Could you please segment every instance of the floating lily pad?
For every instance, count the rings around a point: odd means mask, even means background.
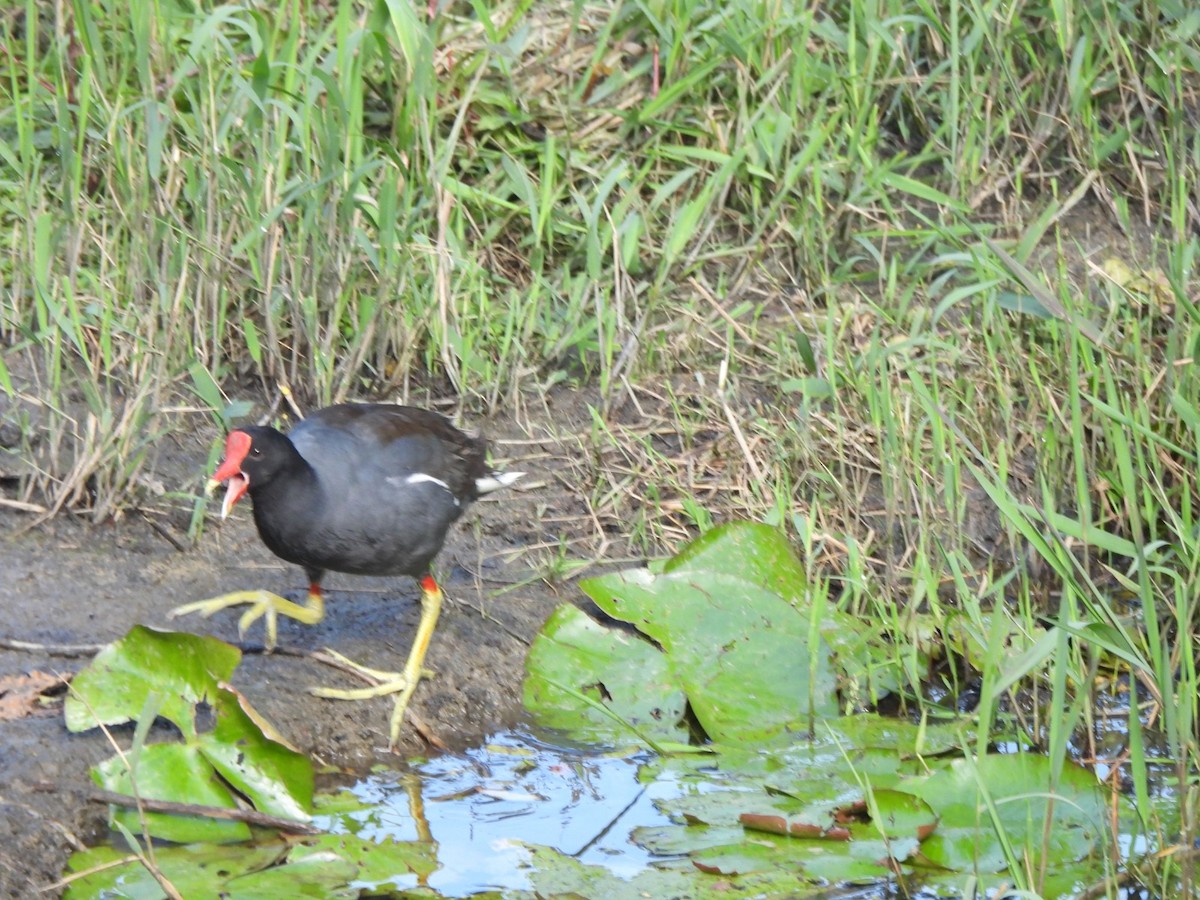
[[[236,878],[227,882],[224,896],[235,897],[239,900],[277,900],[281,898],[313,898],[317,900],[352,900],[362,894],[361,888],[350,883],[356,878],[358,867],[352,862],[332,850],[307,855],[299,861],[276,866]]]
[[[803,814],[785,815],[788,802],[759,792],[730,790],[686,797],[666,806],[688,823],[636,830],[632,838],[646,849],[658,854],[683,854],[702,872],[714,877],[778,871],[794,873],[808,881],[842,882],[887,879],[919,850],[920,834],[931,827],[936,818],[927,806],[912,796],[881,796],[874,807],[881,813],[876,819],[864,812],[856,812],[853,822],[843,814],[861,801],[812,803]],[[764,830],[728,824],[735,816],[744,823],[769,826],[772,819],[781,827]],[[775,810],[747,815],[739,809]],[[821,789],[814,784],[814,795]],[[791,824],[804,826],[793,830]]]
[[[655,779],[677,784],[681,795],[655,803],[678,824],[635,830],[634,840],[653,853],[685,858],[715,878],[765,871],[776,867],[836,883],[890,879],[898,872],[948,885],[965,873],[1009,872],[1003,841],[1015,850],[1018,866],[1029,860],[1048,860],[1044,887],[1047,896],[1058,896],[1073,884],[1093,882],[1104,876],[1099,840],[1104,828],[1104,802],[1093,775],[1078,766],[1067,764],[1055,790],[1049,791],[1051,763],[1042,756],[989,756],[978,762],[932,756],[921,763],[932,774],[904,777],[903,770],[912,766],[893,751],[838,751],[829,739],[781,749],[718,751],[707,757],[677,757],[658,760],[646,767]],[[882,755],[872,765],[891,763],[880,780],[865,770],[863,753]],[[999,826],[994,826],[984,795],[990,795]]]
[[[954,723],[915,723],[907,720],[866,713],[826,721],[822,726],[842,746],[862,749],[871,748],[885,749],[902,758],[934,756],[958,749],[964,744],[960,727]]]
[[[182,895],[190,900],[219,897],[226,881],[267,867],[274,863],[285,849],[282,845],[248,846],[209,844],[156,848],[153,862]],[[99,897],[121,900],[125,898],[158,898],[164,896],[162,888],[148,869],[136,860],[120,863],[131,856],[130,852],[105,846],[74,853],[68,862],[68,873],[91,873],[71,880],[64,894],[65,900],[82,900]]]
[[[535,896],[602,898],[606,900],[644,900],[648,898],[688,898],[692,900],[738,900],[742,898],[785,897],[799,899],[827,895],[827,888],[815,885],[798,872],[780,868],[750,872],[744,875],[716,878],[699,871],[690,861],[680,866],[666,865],[646,870],[626,880],[602,867],[586,865],[548,848],[530,846],[531,860],[530,879],[536,890]]]
[[[1056,784],[1052,778],[1052,762],[1044,756],[1022,755],[989,755],[975,760],[957,759],[932,774],[904,781],[901,788],[927,801],[941,816],[938,830],[922,845],[921,855],[930,865],[961,871],[1000,872],[1009,866],[1003,845],[1005,841],[1022,857],[1027,849],[1033,858],[1046,858],[1060,864],[1083,859],[1093,853],[1105,828],[1107,809],[1094,774],[1074,763],[1065,763]]]
[[[630,836],[635,843],[651,853],[662,856],[685,855],[712,848],[733,845],[745,838],[745,829],[739,825],[682,827],[678,825],[645,826],[634,829]]]
[[[836,843],[780,838],[775,840],[748,841],[736,846],[712,848],[694,853],[691,858],[694,865],[705,874],[727,876],[776,871],[791,872],[811,883],[832,883],[877,882],[890,878],[898,865],[892,860],[906,858],[917,846],[916,840],[907,840],[886,842],[877,838],[866,838]]]
[[[377,841],[369,840],[350,834],[327,834],[303,840],[289,855],[289,864],[294,864],[332,852],[339,858],[353,863],[356,868],[354,879],[356,885],[374,892],[382,888],[403,888],[403,882],[428,878],[438,867],[436,844],[416,841],[397,841],[391,837]]]
[[[437,869],[436,844],[388,840],[373,842],[350,835],[323,835],[296,842],[269,842],[262,845],[205,843],[157,847],[153,863],[187,900],[228,897],[244,900],[273,900],[280,897],[353,898],[382,889],[402,888],[401,881],[412,887]],[[70,874],[97,870],[72,881],[65,896],[74,900],[86,898],[158,898],[164,893],[148,869],[128,853],[108,846],[73,854],[67,866]]]

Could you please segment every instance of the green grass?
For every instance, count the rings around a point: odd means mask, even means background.
[[[141,477],[160,437],[221,418],[230,399],[315,405],[352,397],[454,395],[473,413],[518,408],[554,436],[535,411],[545,393],[583,391],[594,411],[563,443],[568,477],[590,514],[563,537],[574,554],[618,536],[632,552],[658,552],[721,519],[762,516],[790,527],[835,597],[888,629],[912,672],[915,703],[932,638],[897,610],[903,606],[956,626],[938,638],[984,677],[976,740],[1013,726],[1020,690],[1049,698],[1027,729],[1036,747],[1058,754],[1095,716],[1088,690],[1098,672],[1134,671],[1137,695],[1159,711],[1129,732],[1132,746],[1161,733],[1185,798],[1196,788],[1196,481],[1200,410],[1196,371],[1200,61],[1197,17],[1185,3],[1072,4],[890,0],[804,8],[776,1],[451,4],[434,18],[404,0],[206,7],[177,3],[26,5],[0,14],[0,209],[8,251],[0,257],[0,381],[28,468],[9,501],[106,518],[146,501]],[[1189,847],[1198,827],[1188,800],[1173,823],[1156,821],[1144,752],[1130,766],[1145,827]],[[1190,871],[1162,861],[1153,877],[1190,885]]]

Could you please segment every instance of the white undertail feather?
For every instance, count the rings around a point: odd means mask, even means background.
[[[490,475],[476,480],[476,490],[481,495],[495,491],[511,485],[523,476],[525,472],[497,472]]]

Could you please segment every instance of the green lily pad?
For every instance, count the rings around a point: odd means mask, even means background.
[[[608,900],[644,900],[648,898],[688,898],[692,900],[740,900],[744,898],[783,897],[800,899],[825,895],[829,889],[812,884],[797,871],[780,868],[768,871],[756,871],[737,876],[715,878],[696,869],[690,861],[682,865],[665,865],[648,869],[626,880],[603,867],[583,864],[550,848],[528,846],[531,856],[530,878],[538,897],[604,898]]]
[[[266,734],[242,695],[224,687],[214,697],[213,704],[216,721],[213,731],[198,736],[197,745],[201,754],[229,784],[251,801],[258,810],[273,815],[307,822],[312,802],[314,778],[310,761],[298,751],[283,743],[280,737]]]
[[[793,603],[806,599],[807,579],[804,569],[784,535],[776,528],[765,524],[740,521],[726,524],[710,530],[688,544],[679,553],[664,564],[662,572],[681,574],[734,574]]]
[[[1107,809],[1094,774],[1073,763],[1064,763],[1057,785],[1052,782],[1052,763],[1045,756],[1023,755],[990,755],[974,760],[958,759],[933,774],[901,782],[902,789],[924,799],[941,816],[937,831],[922,844],[921,855],[930,865],[961,871],[1001,872],[1009,866],[1002,839],[1011,845],[1020,858],[1028,852],[1035,859],[1046,858],[1057,864],[1084,859],[1095,850],[1105,828]],[[989,810],[988,797],[996,816]]]
[[[935,830],[938,819],[927,803],[914,795],[889,789],[871,791],[867,797],[839,803],[809,802],[801,806],[801,813],[788,815],[758,812],[740,814],[739,821],[748,829],[788,836],[797,836],[816,839],[846,840],[879,837],[889,840],[912,840],[919,843]],[[821,794],[820,790],[813,792],[816,798]]]
[[[312,808],[314,816],[327,817],[337,822],[345,822],[347,814],[370,809],[374,806],[370,801],[358,796],[351,790],[343,788],[334,792],[314,794]]]
[[[782,532],[767,524],[739,521],[714,528],[688,544],[675,556],[662,564],[661,571],[666,573],[731,575],[772,592],[795,606],[807,617],[811,608],[807,577],[803,565]],[[845,693],[864,702],[874,702],[901,684],[901,668],[893,649],[880,645],[877,639],[877,628],[830,605],[822,610],[815,626],[832,651],[841,676],[840,681]]]
[[[281,898],[313,898],[317,900],[353,900],[361,895],[359,887],[350,885],[357,875],[358,866],[331,850],[324,850],[306,856],[298,862],[289,861],[284,865],[277,866],[232,879],[226,882],[224,896],[235,897],[239,900],[277,900]]]
[[[894,875],[895,860],[907,858],[918,844],[915,840],[889,841],[869,838],[833,843],[814,840],[800,840],[781,838],[702,850],[691,855],[692,862],[700,870],[711,875],[743,875],[757,872],[766,873],[779,870],[794,872],[812,882],[844,884],[859,882],[879,882]]]
[[[662,856],[668,856],[695,853],[703,850],[735,844],[745,838],[745,829],[740,825],[706,826],[701,825],[693,826],[667,825],[663,826],[641,826],[631,831],[631,841],[651,853]]]
[[[195,746],[162,743],[145,745],[138,754],[132,779],[124,759],[116,755],[91,770],[94,780],[103,788],[127,795],[135,795],[148,799],[182,802],[229,809],[237,807],[234,798]],[[249,826],[241,822],[208,817],[149,812],[145,814],[146,830],[155,837],[179,843],[198,842],[220,843],[247,840],[252,835]],[[114,808],[112,819],[139,835],[143,831],[137,808]]]
[[[283,897],[352,898],[383,888],[398,887],[401,879],[414,882],[437,870],[436,844],[387,840],[376,843],[350,835],[322,835],[296,843],[274,842],[254,846],[207,843],[155,848],[154,863],[187,900],[228,897],[240,900],[265,900]],[[147,869],[136,859],[117,866],[132,854],[109,847],[101,847],[74,854],[68,862],[68,873],[98,870],[71,882],[65,896],[75,900],[86,898],[162,898],[163,890]]]
[[[705,792],[715,786],[744,789],[775,785],[776,781],[784,781],[793,774],[808,781],[813,780],[810,773],[821,772],[824,779],[844,770],[848,778],[841,783],[854,783],[852,770],[845,764],[846,751],[827,737],[817,737],[781,747],[762,748],[738,744],[708,744],[708,753],[689,757],[668,757],[651,760],[639,769],[640,779],[648,782],[662,777]]]
[[[527,676],[524,683],[524,703],[543,726],[568,731],[578,739],[603,742],[632,739],[642,735],[652,740],[684,742],[688,736],[684,718],[686,700],[683,690],[672,680],[667,658],[646,640],[599,624],[572,605],[559,606],[533,642],[527,660]],[[592,702],[581,702],[578,695],[589,698]]]
[[[322,857],[331,852],[355,865],[354,884],[373,893],[382,888],[403,889],[403,882],[416,878],[423,881],[439,867],[434,843],[416,841],[397,841],[390,837],[377,841],[369,840],[350,834],[327,834],[308,839],[297,845],[289,855],[289,864],[301,863],[312,857]]]
[[[757,742],[808,729],[811,716],[837,715],[839,710],[829,648],[819,636],[813,637],[807,617],[780,596],[733,575],[683,571],[655,574],[643,569],[589,579],[580,586],[609,615],[632,624],[659,643],[668,657],[672,673],[684,689],[696,717],[710,738],[721,742]]]
[[[717,889],[719,880],[710,876],[738,876],[756,873],[791,873],[806,881],[837,883],[884,880],[890,878],[899,866],[917,851],[920,843],[916,837],[885,838],[869,823],[855,823],[841,839],[788,837],[725,826],[681,825],[638,830],[634,836],[639,844],[655,853],[686,854],[686,859],[710,877],[696,887]]]
[[[137,625],[124,637],[101,650],[88,666],[75,677],[64,705],[65,724],[74,733],[102,725],[115,725],[135,720],[142,712],[151,693],[161,696],[159,714],[174,723],[187,738],[195,737],[195,708],[198,703],[211,700],[219,683],[229,680],[241,659],[241,650],[215,638],[160,631]]]
[[[903,762],[895,751],[858,750],[846,745],[844,734],[836,741],[827,737],[788,747],[763,750],[718,746],[709,758],[676,757],[658,760],[644,767],[656,779],[678,785],[681,795],[655,802],[657,807],[679,824],[636,830],[633,839],[652,853],[683,856],[712,877],[731,877],[780,870],[798,873],[807,879],[839,883],[885,880],[917,863],[922,842],[937,830],[938,814],[926,800],[909,793],[877,784],[874,777],[864,773],[863,754],[876,753],[890,761],[890,768],[877,760],[888,785],[899,780]]]
[[[796,842],[812,848],[803,859],[804,872],[810,877],[825,882],[846,885],[856,883],[880,883],[893,877],[898,869],[906,874],[912,871],[907,864],[919,847],[919,842],[914,838],[884,840],[877,837],[856,837],[848,842],[820,847],[811,846],[817,842],[807,841]],[[832,846],[835,852],[817,852]]]
[[[685,547],[676,557],[659,564],[585,580],[580,586],[606,614],[632,625],[656,643],[666,658],[665,669],[656,655],[621,632],[591,622],[565,606],[551,618],[527,659],[526,703],[541,724],[566,730],[583,739],[614,740],[611,718],[627,721],[649,742],[681,741],[688,735],[679,717],[681,692],[708,739],[725,744],[777,742],[815,730],[820,719],[839,716],[844,701],[854,706],[895,688],[901,679],[901,664],[892,649],[882,647],[868,625],[828,604],[813,602],[803,568],[780,531],[765,525],[741,522],[714,528]]]
[[[960,727],[955,724],[915,723],[906,720],[869,713],[864,713],[826,721],[822,726],[842,746],[857,748],[885,748],[903,758],[933,756],[959,749],[963,743]]]
[[[145,744],[126,755],[135,765],[132,779],[120,754],[93,770],[93,777],[107,788],[124,794],[228,809],[236,804],[235,794],[252,802],[261,812],[306,822],[313,795],[312,762],[292,747],[253,709],[242,695],[226,684],[241,658],[240,651],[221,641],[187,634],[160,632],[137,626],[122,639],[105,648],[73,681],[76,695],[68,699],[65,715],[72,730],[128,721],[153,710],[179,726],[184,744]],[[150,835],[174,842],[244,840],[251,833],[244,823],[154,812],[145,818]],[[117,810],[112,818],[138,834],[143,829],[135,811]],[[196,713],[203,703],[211,714],[212,729],[199,732]]]
[[[813,778],[789,795],[763,791],[763,797],[727,791],[724,796],[730,801],[742,807],[736,821],[751,829],[798,837],[834,841],[850,840],[851,835],[849,825],[842,815],[843,811],[862,801],[862,789],[836,776],[829,778]]]
[[[1049,787],[1053,766],[1045,757],[992,755],[977,762],[935,755],[912,763],[895,751],[878,748],[856,749],[844,733],[791,747],[756,750],[715,746],[710,756],[661,758],[643,767],[649,779],[675,784],[681,794],[655,803],[678,824],[637,830],[633,839],[650,852],[684,858],[718,879],[781,868],[833,883],[880,881],[900,872],[940,885],[959,884],[966,872],[996,886],[1011,878],[1010,859],[1023,868],[1043,860],[1049,863],[1039,890],[1052,897],[1104,877],[1104,855],[1100,852],[1107,821],[1104,794],[1090,771],[1066,763],[1053,791]],[[904,773],[919,765],[926,771],[918,776]]]
[[[187,846],[155,848],[154,864],[187,900],[204,900],[221,897],[226,880],[266,868],[277,860],[284,849],[281,845],[251,846],[199,844]],[[68,873],[91,873],[71,880],[64,894],[65,900],[89,900],[96,897],[145,900],[164,896],[162,888],[148,870],[137,860],[116,865],[130,856],[128,851],[102,846],[73,854],[68,863]]]
[[[926,801],[916,796],[902,791],[884,788],[872,790],[862,802],[839,811],[839,818],[850,821],[852,830],[857,834],[869,830],[888,840],[898,841],[911,839],[918,842],[927,838],[937,827],[938,817]]]

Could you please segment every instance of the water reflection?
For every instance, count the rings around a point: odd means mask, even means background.
[[[645,869],[654,858],[628,839],[636,826],[670,824],[654,803],[678,794],[673,780],[639,784],[638,767],[650,757],[641,752],[612,752],[555,745],[521,730],[497,734],[485,746],[436,758],[407,771],[373,774],[349,788],[369,809],[332,816],[316,824],[336,832],[349,831],[369,840],[435,841],[440,867],[424,884],[448,896],[461,896],[484,890],[531,889],[524,843],[546,845],[585,864],[600,865],[626,879]],[[404,887],[417,887],[417,876],[407,875],[393,882]]]

